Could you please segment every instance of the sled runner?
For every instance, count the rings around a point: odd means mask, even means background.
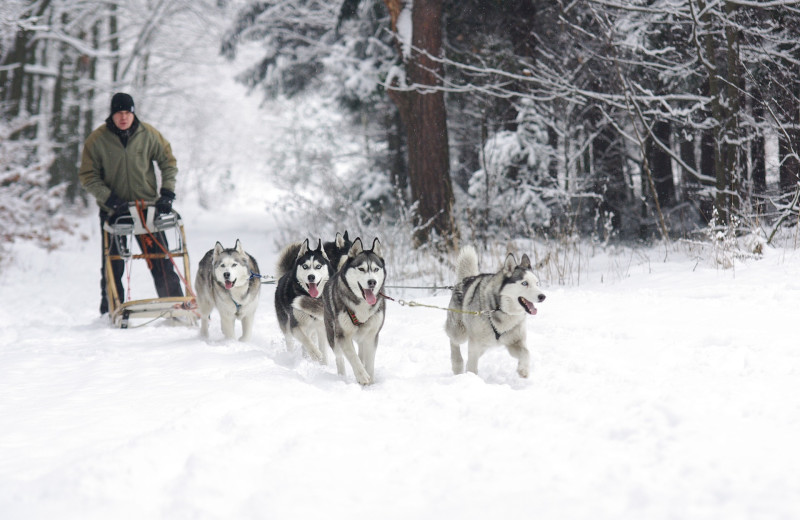
[[[130,318],[173,318],[176,323],[194,326],[199,316],[196,310],[195,296],[191,288],[190,265],[183,225],[180,215],[174,210],[166,214],[159,214],[154,205],[140,201],[129,204],[128,213],[118,217],[112,222],[106,222],[103,227],[103,257],[105,272],[106,295],[110,320],[115,327],[128,328]],[[145,261],[148,265],[155,260],[165,260],[172,263],[180,281],[184,296],[156,297],[125,301],[125,294],[119,294],[113,273],[112,261],[125,260],[125,267],[128,272],[128,293],[131,294],[130,271],[133,261]],[[168,250],[156,238],[161,232],[166,239]],[[134,242],[138,243],[140,254],[134,254],[132,250]],[[149,244],[150,251],[146,252],[143,243]]]

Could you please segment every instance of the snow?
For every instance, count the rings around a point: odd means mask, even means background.
[[[800,410],[795,312],[800,298],[800,259],[796,250],[768,250],[763,260],[739,262],[734,270],[721,270],[680,252],[648,251],[622,268],[610,254],[598,254],[584,267],[580,286],[547,286],[548,298],[527,322],[532,359],[532,377],[520,380],[510,355],[497,349],[483,357],[478,375],[452,375],[442,310],[390,303],[376,362],[376,383],[366,388],[336,374],[334,365],[322,366],[285,347],[274,315],[274,285],[264,285],[253,338],[249,343],[223,340],[215,314],[209,340],[200,339],[198,330],[158,322],[127,330],[113,329],[98,313],[99,232],[94,214],[80,219],[80,232],[49,253],[26,243],[15,243],[0,279],[4,291],[0,320],[0,516],[5,519],[180,518],[402,518],[707,519],[796,518],[798,514]],[[193,267],[217,239],[226,245],[238,238],[268,274],[277,254],[269,220],[259,208],[249,215],[239,206],[213,213],[190,204],[182,208]],[[448,294],[395,293],[426,305],[447,306]],[[133,291],[148,291],[153,283],[144,272]],[[392,258],[387,255],[390,284],[404,282],[392,278]]]
[[[533,369],[528,380],[518,378],[512,358],[502,350],[491,351],[481,361],[479,374],[452,375],[442,310],[389,303],[376,361],[376,383],[366,388],[336,374],[334,365],[321,366],[286,348],[273,311],[274,285],[264,285],[251,342],[224,341],[214,313],[209,341],[201,339],[197,328],[171,327],[160,321],[121,331],[99,316],[99,228],[94,211],[77,219],[79,230],[50,252],[18,240],[0,252],[0,519],[341,519],[368,516],[384,519],[710,519],[791,519],[800,517],[800,452],[795,445],[800,433],[800,355],[795,318],[800,300],[800,251],[768,248],[763,259],[737,262],[734,269],[720,269],[680,245],[632,253],[610,249],[579,261],[561,275],[570,285],[546,284],[547,299],[527,322]],[[307,121],[300,107],[277,104],[259,112],[260,100],[232,87],[227,65],[198,72],[196,89],[152,101],[142,119],[156,125],[172,143],[181,170],[176,207],[184,217],[192,269],[217,240],[231,247],[237,238],[258,260],[263,273],[272,274],[288,217],[276,214],[275,200],[292,198],[275,189],[274,174],[297,175],[289,157],[319,136],[291,140],[296,118]],[[422,259],[415,270],[404,264],[414,255],[396,248],[397,236],[382,236],[392,286],[406,283],[396,272],[427,272]],[[391,290],[391,296],[439,307],[448,305],[447,293]],[[133,272],[134,298],[153,295],[148,272]],[[307,237],[303,221],[296,218],[296,240]],[[500,265],[487,254],[484,270]]]

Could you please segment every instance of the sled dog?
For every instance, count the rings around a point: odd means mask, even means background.
[[[220,316],[221,328],[224,336],[229,339],[234,337],[235,319],[241,320],[242,326],[241,341],[249,341],[252,332],[254,316],[257,308],[261,283],[258,276],[259,270],[256,260],[243,250],[241,243],[237,238],[234,248],[224,248],[218,241],[213,249],[208,251],[200,261],[195,285],[198,308],[201,315],[201,335],[207,338],[211,311],[216,308]]]
[[[385,278],[385,264],[378,239],[374,239],[371,250],[364,250],[361,238],[356,238],[349,250],[347,256],[343,257],[341,266],[324,287],[322,296],[323,302],[324,322],[328,343],[333,349],[336,361],[337,371],[340,376],[345,376],[344,357],[348,361],[358,382],[363,385],[374,383],[374,365],[379,333],[384,323],[385,311],[385,299],[380,294]],[[358,353],[356,354],[354,342],[358,344]]]
[[[479,358],[492,346],[504,345],[512,356],[518,360],[517,372],[523,378],[529,376],[529,352],[526,345],[526,335],[525,318],[538,312],[533,302],[543,302],[546,297],[538,285],[538,279],[533,273],[529,257],[524,255],[518,264],[513,254],[509,253],[501,270],[495,273],[479,273],[476,250],[471,246],[466,246],[460,252],[456,264],[457,283],[453,289],[449,307],[457,310],[448,312],[445,329],[450,340],[452,369],[455,375],[464,372],[464,363],[461,351],[461,343],[468,342],[467,370],[477,375]]]
[[[343,259],[347,254],[352,244],[349,238],[347,230],[343,235],[341,233],[337,232],[334,240],[330,242],[325,242],[323,246],[325,253],[330,261],[334,271],[337,271],[341,265]]]
[[[315,249],[311,250],[307,239],[301,244],[291,244],[283,249],[279,256],[277,270],[279,277],[275,294],[275,309],[279,325],[284,335],[288,349],[293,349],[293,338],[300,342],[309,356],[323,364],[327,362],[327,343],[321,306],[314,312],[303,311],[302,306],[295,307],[294,302],[299,298],[318,299],[327,282],[333,274],[333,269],[320,240]]]

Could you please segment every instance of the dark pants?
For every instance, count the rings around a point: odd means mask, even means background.
[[[183,296],[180,278],[174,269],[172,262],[168,257],[161,259],[148,259],[150,269],[158,297],[178,297]],[[136,239],[143,254],[163,254],[164,252],[153,239],[161,243],[164,249],[168,250],[166,235],[162,232],[157,232],[150,235],[136,235]],[[120,301],[124,301],[122,278],[125,268],[125,260],[111,260],[112,269]],[[100,309],[101,315],[108,312],[107,286],[106,282],[105,257],[102,250],[103,245],[101,243],[101,302]],[[119,255],[117,244],[113,236],[109,236],[110,242],[110,255]],[[101,235],[106,232],[102,228],[106,220],[105,216],[101,213],[100,217],[101,229]],[[121,237],[122,240],[127,240],[127,237]]]

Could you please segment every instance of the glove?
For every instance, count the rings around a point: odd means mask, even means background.
[[[103,204],[110,209],[109,219],[108,220],[113,223],[120,217],[128,213],[128,206],[127,202],[118,197],[115,193],[111,192],[108,198]]]
[[[164,188],[161,188],[160,192],[161,196],[156,202],[155,205],[159,214],[164,214],[172,212],[172,203],[175,198],[175,194],[171,191]]]

